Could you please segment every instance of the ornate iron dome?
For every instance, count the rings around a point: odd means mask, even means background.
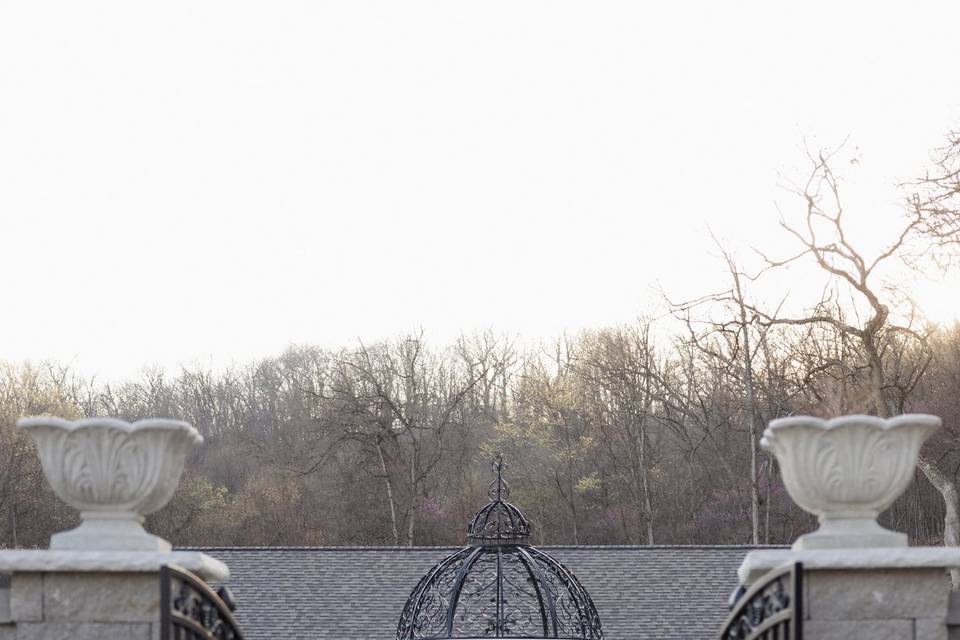
[[[525,544],[530,534],[530,524],[519,508],[508,502],[510,486],[502,477],[504,466],[503,459],[499,457],[494,460],[493,466],[496,476],[488,490],[489,503],[479,510],[467,527],[468,543],[476,545]]]
[[[602,640],[601,623],[593,602],[576,577],[557,560],[529,545],[530,523],[516,506],[508,502],[509,486],[502,476],[505,466],[499,456],[494,463],[495,479],[489,489],[490,502],[479,511],[468,526],[468,540],[471,545],[452,554],[431,569],[415,587],[402,611],[397,630],[396,640],[419,640],[449,638],[554,638],[568,640]]]

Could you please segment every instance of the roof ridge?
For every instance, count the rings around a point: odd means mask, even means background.
[[[174,547],[177,550],[216,551],[405,551],[424,551],[457,550],[471,545],[409,546],[291,546],[217,546],[185,545]],[[694,550],[698,549],[711,550],[732,549],[730,550],[773,549],[789,548],[789,545],[751,545],[747,544],[733,545],[580,545],[547,544],[545,545],[530,545],[540,549],[587,550],[672,550]]]

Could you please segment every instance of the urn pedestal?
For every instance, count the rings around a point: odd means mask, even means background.
[[[877,516],[900,496],[913,478],[921,445],[940,426],[941,420],[933,415],[907,414],[888,419],[854,414],[826,420],[810,417],[791,417],[772,421],[764,433],[761,445],[776,455],[786,489],[796,504],[818,517],[820,528],[797,539],[791,548],[761,548],[748,551],[738,573],[742,585],[763,585],[775,569],[786,564],[802,566],[802,595],[794,604],[800,608],[796,626],[807,640],[902,638],[916,640],[949,640],[960,630],[952,620],[956,614],[947,571],[960,567],[960,546],[908,547],[906,534],[887,530],[878,524]]]
[[[171,498],[179,482],[187,455],[192,448],[203,441],[195,428],[185,422],[162,419],[149,419],[131,423],[111,418],[95,418],[73,421],[50,417],[32,417],[19,420],[17,426],[30,434],[37,443],[44,474],[57,496],[80,512],[82,522],[77,528],[51,536],[50,550],[94,550],[170,552],[170,542],[146,532],[142,526],[145,516],[163,507]]]
[[[161,607],[170,605],[161,592],[161,566],[179,565],[207,580],[221,582],[230,579],[227,565],[198,551],[171,551],[170,543],[143,530],[143,517],[163,507],[175,492],[188,452],[203,440],[196,429],[183,422],[155,418],[132,423],[105,417],[74,421],[45,416],[22,419],[17,424],[36,441],[45,477],[59,498],[80,511],[82,522],[76,529],[52,535],[50,549],[0,549],[0,639],[21,638],[60,640],[119,638],[144,640],[165,637],[170,625],[161,623]]]
[[[800,507],[818,517],[820,528],[816,531],[802,536],[792,545],[795,550],[851,548],[904,547],[908,545],[906,534],[887,530],[877,522],[877,517],[901,495],[912,479],[921,444],[942,424],[939,417],[923,414],[905,414],[888,419],[864,415],[847,415],[827,420],[806,416],[788,417],[772,421],[763,434],[760,446],[776,455],[787,491]]]

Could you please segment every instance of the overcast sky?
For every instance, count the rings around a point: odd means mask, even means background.
[[[716,2],[499,2],[166,0],[162,2],[0,0],[0,291],[4,305],[0,359],[56,360],[108,379],[134,375],[145,365],[226,364],[277,353],[292,343],[342,345],[394,336],[421,326],[435,343],[489,327],[525,339],[629,321],[657,304],[657,285],[680,297],[704,293],[721,281],[708,227],[745,258],[749,245],[783,248],[775,203],[789,216],[798,203],[776,185],[805,171],[803,150],[850,140],[838,160],[853,198],[850,223],[867,239],[899,217],[897,182],[920,175],[948,130],[960,126],[959,38],[960,3]],[[921,283],[918,288],[940,316],[950,315],[957,295],[944,285]]]

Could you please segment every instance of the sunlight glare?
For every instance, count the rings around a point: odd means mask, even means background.
[[[960,279],[953,277],[951,278],[924,278],[917,281],[913,284],[911,292],[913,299],[924,318],[933,323],[946,327],[953,325],[960,320],[960,304],[956,293],[960,290]]]

